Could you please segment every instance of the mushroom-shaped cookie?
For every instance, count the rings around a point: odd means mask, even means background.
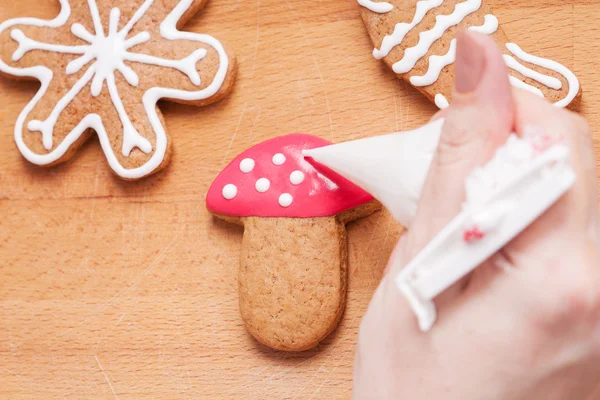
[[[315,346],[334,329],[342,316],[345,305],[347,274],[347,240],[345,223],[375,212],[381,206],[369,194],[339,175],[312,160],[303,158],[302,151],[331,144],[325,140],[308,134],[293,134],[269,140],[251,148],[234,159],[214,181],[207,195],[207,208],[218,217],[244,226],[239,282],[239,298],[241,315],[249,332],[260,342],[275,349],[291,351],[302,351]]]

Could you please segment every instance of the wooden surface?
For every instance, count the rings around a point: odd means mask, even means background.
[[[296,355],[271,351],[253,341],[243,328],[237,306],[237,271],[242,229],[213,219],[204,208],[204,196],[212,179],[233,157],[250,145],[281,134],[299,131],[313,133],[336,142],[416,127],[427,120],[436,109],[414,90],[401,83],[385,67],[370,56],[371,47],[354,1],[272,0],[214,0],[187,26],[191,30],[213,34],[236,49],[240,70],[232,94],[223,102],[202,110],[170,104],[163,107],[175,150],[170,166],[156,176],[136,183],[122,182],[110,173],[96,138],[91,139],[69,163],[46,171],[25,163],[13,143],[13,128],[17,115],[36,90],[36,85],[0,81],[0,398],[130,398],[341,399],[350,397],[354,346],[359,323],[400,231],[387,213],[379,213],[349,226],[350,275],[347,311],[338,329],[317,349]],[[574,69],[585,86],[581,110],[599,133],[600,4],[597,0],[496,0],[491,3],[510,37],[525,49],[561,61]],[[0,0],[0,20],[20,16],[54,17],[58,10],[55,0]]]

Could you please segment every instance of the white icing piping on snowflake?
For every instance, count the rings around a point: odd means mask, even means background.
[[[392,68],[397,73],[407,73],[411,71],[419,60],[425,56],[434,42],[443,36],[448,29],[461,23],[464,18],[480,9],[482,0],[466,0],[457,4],[453,12],[449,15],[436,15],[436,24],[429,30],[420,33],[418,44],[405,50],[401,60],[395,63]],[[445,0],[421,0],[416,3],[415,15],[410,23],[401,22],[395,25],[393,33],[384,37],[380,49],[373,49],[373,56],[377,59],[381,59],[387,56],[393,48],[401,44],[407,34],[423,20],[429,11],[442,5]],[[579,92],[580,84],[575,75],[568,69],[559,63],[546,59],[528,54],[512,42],[505,45],[513,55],[524,61],[561,74],[569,82],[569,91],[565,98],[554,104],[558,107],[567,107]],[[444,67],[455,62],[456,54],[456,39],[450,41],[450,47],[447,53],[442,56],[433,55],[429,57],[429,67],[427,73],[422,76],[414,76],[409,79],[414,86],[428,86],[434,84],[439,77]],[[535,81],[557,91],[562,88],[562,82],[558,79],[535,71],[523,65],[510,55],[504,55],[504,59],[508,67]],[[484,25],[468,28],[470,30],[489,35],[497,31],[498,27],[498,20],[493,14],[486,14]],[[543,97],[543,92],[537,88],[524,82],[513,76],[509,76],[510,83],[514,86],[531,92]],[[442,95],[438,93],[435,97],[435,102],[438,107],[443,108],[448,107],[448,100]],[[359,0],[360,5],[366,6]]]
[[[38,50],[82,55],[68,64],[66,74],[75,74],[92,60],[96,60],[67,94],[58,102],[46,121],[30,121],[27,128],[41,132],[44,146],[49,151],[52,147],[52,137],[54,126],[61,113],[88,83],[92,81],[91,91],[93,96],[99,95],[106,80],[110,96],[123,125],[123,155],[127,157],[136,146],[146,153],[152,152],[152,144],[137,132],[126,113],[115,83],[114,70],[120,71],[131,86],[139,85],[139,76],[122,61],[136,62],[177,69],[187,75],[191,82],[197,86],[201,83],[195,64],[207,54],[206,49],[199,49],[183,60],[170,60],[127,51],[133,47],[150,40],[150,33],[142,32],[129,39],[125,39],[133,27],[149,9],[155,0],[146,0],[122,30],[117,32],[120,13],[118,8],[111,9],[108,37],[105,34],[95,0],[88,0],[96,35],[90,34],[81,24],[72,24],[71,33],[90,44],[78,46],[67,46],[37,42],[28,38],[18,28],[11,31],[11,37],[20,44],[12,59],[16,62],[29,51]],[[52,152],[43,155],[32,152],[24,143],[22,129],[27,117],[46,93],[53,78],[53,72],[44,65],[21,69],[10,67],[0,59],[0,71],[15,76],[36,78],[41,84],[39,91],[19,115],[15,128],[15,140],[20,151],[27,160],[38,165],[50,164],[61,158],[75,141],[89,128],[95,129],[110,166],[120,176],[131,179],[139,178],[149,174],[163,162],[167,146],[166,134],[156,111],[156,103],[163,98],[191,101],[206,99],[218,92],[226,77],[229,60],[220,42],[208,35],[179,31],[175,26],[194,0],[181,0],[160,25],[161,36],[168,40],[186,40],[199,42],[213,47],[219,55],[219,68],[211,84],[204,89],[193,92],[176,89],[154,87],[146,91],[143,97],[143,104],[156,138],[155,152],[145,165],[127,170],[119,162],[113,151],[101,118],[98,114],[88,114],[79,123]],[[56,28],[66,25],[71,13],[69,0],[60,0],[61,12],[55,19],[47,21],[35,18],[17,18],[0,23],[0,33],[16,25]]]

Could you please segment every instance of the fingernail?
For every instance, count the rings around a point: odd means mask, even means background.
[[[477,90],[484,74],[485,66],[485,55],[482,47],[472,35],[465,31],[459,31],[457,34],[457,47],[455,81],[455,88],[456,92],[465,94]]]
[[[385,277],[390,270],[394,268],[395,265],[401,262],[400,257],[402,253],[405,246],[407,236],[405,231],[403,233],[395,247],[389,259],[386,267],[383,274]]]

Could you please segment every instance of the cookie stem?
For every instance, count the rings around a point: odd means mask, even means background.
[[[345,306],[347,279],[347,238],[345,225],[338,216],[299,219],[295,218],[266,218],[250,217],[243,220],[245,228],[240,264],[239,283],[239,297],[241,314],[248,330],[259,342],[277,350],[294,351],[306,350],[315,346],[335,329],[343,313]]]

